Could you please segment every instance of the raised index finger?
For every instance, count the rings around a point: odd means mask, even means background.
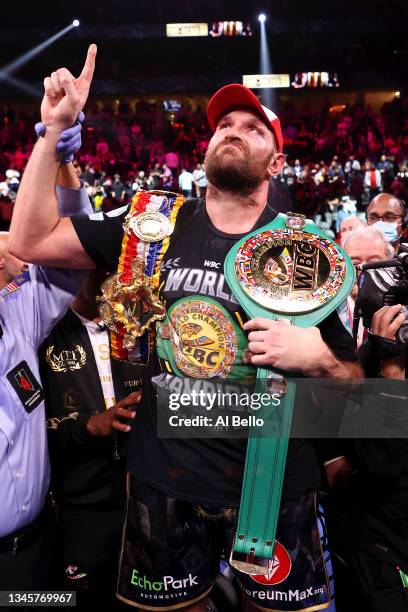
[[[91,44],[88,49],[86,60],[80,76],[90,82],[92,79],[95,67],[95,60],[97,52],[97,48],[96,44]]]

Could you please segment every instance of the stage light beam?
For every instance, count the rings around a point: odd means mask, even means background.
[[[76,27],[73,22],[46,40],[14,60],[2,68],[0,70],[0,81],[5,80],[7,76],[9,76],[14,73],[53,43],[71,30]]]
[[[73,20],[72,24],[74,27],[78,27],[80,25],[80,21],[78,19],[74,19],[76,20]]]
[[[11,86],[16,89],[19,90],[29,96],[39,99],[43,96],[43,92],[41,89],[36,87],[29,83],[25,82],[10,75],[2,75],[0,70],[0,81],[4,80],[3,81]]]
[[[267,37],[266,24],[265,25],[266,15],[262,12],[258,17],[260,25],[260,67],[259,74],[273,74]],[[276,96],[274,90],[270,88],[262,90],[261,97],[265,106],[272,109],[276,108]]]

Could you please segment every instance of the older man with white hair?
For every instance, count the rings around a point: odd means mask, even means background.
[[[347,231],[342,241],[342,246],[356,267],[362,264],[379,261],[392,258],[394,255],[394,249],[385,237],[382,231],[372,226],[363,226],[351,231]],[[350,319],[353,318],[355,302],[358,291],[358,284],[356,282],[348,299],[347,298]],[[364,330],[360,321],[357,339],[357,346],[360,346],[363,340]]]

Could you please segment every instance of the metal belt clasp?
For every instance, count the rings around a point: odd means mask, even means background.
[[[240,552],[235,549],[236,539],[243,541],[246,538],[244,534],[239,533],[235,536],[229,560],[230,565],[242,573],[253,575],[266,575],[270,571],[269,566],[270,559],[273,558],[275,542],[276,541],[270,540],[265,541],[265,546],[270,547],[270,557],[266,558],[259,557],[255,553],[255,548],[250,548],[250,553]],[[253,543],[257,543],[257,538],[252,538]]]
[[[285,396],[287,392],[288,388],[288,384],[287,380],[284,376],[273,370],[269,370],[267,378],[265,382],[267,392],[272,395],[278,396],[280,398]]]

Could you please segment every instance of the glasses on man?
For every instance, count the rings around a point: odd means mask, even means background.
[[[373,224],[381,220],[385,222],[392,223],[396,222],[399,219],[403,217],[400,213],[399,215],[389,212],[386,213],[382,215],[378,215],[377,213],[369,213],[367,216],[367,220],[368,224]]]

